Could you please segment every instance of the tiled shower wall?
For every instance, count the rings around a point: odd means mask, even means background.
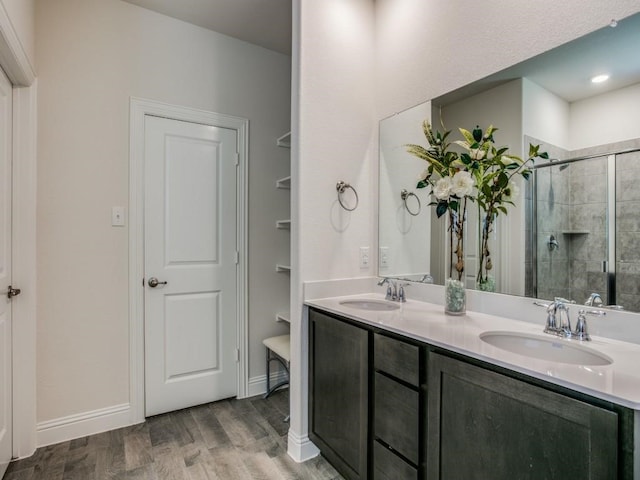
[[[536,191],[537,233],[535,245],[532,235],[527,235],[529,253],[534,247],[537,255],[537,270],[530,254],[526,268],[526,282],[527,294],[548,300],[560,296],[583,304],[592,292],[600,293],[607,304],[607,279],[603,263],[607,258],[607,157],[603,156],[573,163],[563,166],[554,166],[538,169],[533,187]],[[631,311],[640,311],[640,190],[636,186],[640,177],[640,152],[617,155],[616,164],[616,303]],[[623,145],[604,146],[577,152],[568,152],[546,145],[551,158],[563,159],[640,146],[640,142],[627,142]],[[527,198],[527,225],[530,226],[533,215],[531,189]],[[558,248],[549,248],[549,242],[552,234],[558,243]]]

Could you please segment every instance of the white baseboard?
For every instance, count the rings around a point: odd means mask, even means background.
[[[37,423],[37,446],[40,447],[58,443],[86,436],[131,425],[133,425],[131,408],[129,404],[122,404],[83,413]]]
[[[299,463],[312,459],[320,454],[320,450],[312,443],[307,435],[301,436],[289,429],[288,436],[288,455],[295,461]]]
[[[248,384],[248,397],[250,397],[264,394],[267,390],[266,385],[266,375],[261,375],[254,377],[250,378]],[[288,378],[286,371],[282,370],[281,371],[275,372],[271,374],[271,384],[274,385],[282,381],[284,381]]]

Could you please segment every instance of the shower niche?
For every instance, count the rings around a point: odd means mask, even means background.
[[[546,299],[561,297],[583,304],[594,292],[601,296],[604,305],[620,307],[632,311],[640,311],[640,189],[636,188],[640,180],[640,141],[631,141],[615,149],[610,146],[581,150],[578,156],[559,155],[556,160],[536,166],[532,180],[527,184],[526,205],[526,243],[525,288],[528,296]],[[599,155],[600,151],[614,152]]]

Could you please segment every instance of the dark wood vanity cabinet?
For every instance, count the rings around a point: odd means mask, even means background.
[[[505,369],[365,325],[310,309],[310,438],[346,479],[401,480],[514,480],[632,480],[634,476],[634,414],[632,410]]]
[[[369,388],[369,331],[318,311],[311,310],[309,318],[309,436],[329,462],[348,480],[368,479],[368,434],[369,412],[368,408]]]
[[[428,443],[427,478],[432,479],[484,479],[501,480],[524,479],[574,479],[589,480],[618,478],[618,431],[619,419],[617,413],[444,355],[431,354],[429,358]]]

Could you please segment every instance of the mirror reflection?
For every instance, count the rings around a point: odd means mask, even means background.
[[[496,145],[508,146],[514,154],[526,157],[529,144],[541,144],[541,151],[548,151],[551,161],[537,161],[533,177],[521,186],[519,199],[506,215],[499,218],[491,238],[496,292],[544,298],[562,296],[583,304],[596,292],[595,302],[640,312],[640,194],[635,194],[635,173],[640,174],[640,125],[637,106],[640,102],[640,57],[633,52],[640,41],[640,18],[640,13],[619,22],[616,28],[608,27],[499,73],[380,121],[380,140],[379,275],[443,284],[447,257],[446,224],[435,215],[427,189],[416,189],[417,181],[426,167],[425,162],[408,154],[405,145],[412,143],[426,145],[421,123],[430,118],[436,128],[443,122],[453,141],[458,139],[457,128],[497,126]],[[465,243],[465,280],[468,288],[475,288],[480,212],[471,208]],[[610,74],[609,82],[594,84],[584,81],[603,71]]]

